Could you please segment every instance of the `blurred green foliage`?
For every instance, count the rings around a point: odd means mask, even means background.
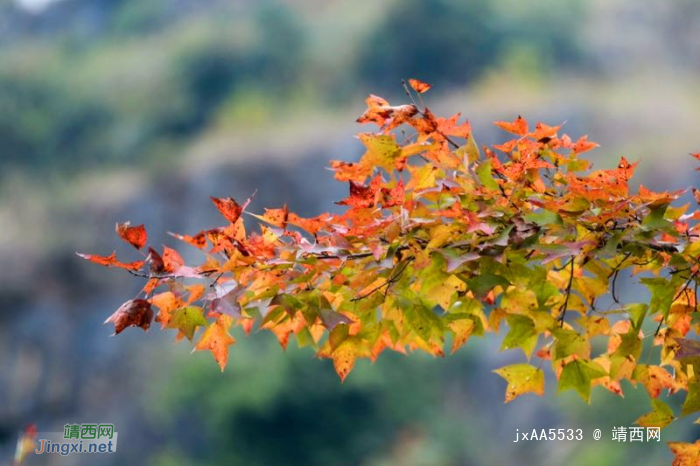
[[[0,74],[0,139],[2,143],[5,160],[17,164],[51,170],[62,164],[73,164],[88,165],[100,154],[104,154],[105,149],[109,151],[111,146],[107,140],[109,126],[113,118],[109,109],[98,103],[85,98],[62,83],[34,76],[14,76],[10,73]]]
[[[149,404],[154,416],[154,426],[163,438],[186,438],[179,448],[168,442],[154,452],[152,460],[155,464],[249,464],[273,465],[294,464],[359,464],[365,461],[391,460],[394,448],[411,439],[421,441],[421,455],[439,455],[438,462],[444,463],[459,444],[453,436],[440,437],[457,420],[443,411],[441,399],[447,383],[464,378],[459,374],[449,374],[449,368],[422,354],[416,354],[410,358],[392,353],[372,365],[361,363],[348,381],[341,385],[329,362],[313,361],[310,351],[291,348],[283,354],[276,342],[258,335],[247,338],[242,336],[235,348],[235,363],[222,374],[212,369],[210,358],[196,357],[171,365],[169,373],[153,384]],[[468,368],[478,364],[463,353],[452,362]]]
[[[463,86],[498,64],[535,53],[533,60],[545,67],[570,65],[580,58],[573,22],[583,13],[579,1],[572,5],[540,0],[525,8],[515,1],[503,6],[491,1],[451,2],[444,0],[389,2],[372,33],[338,45],[356,52],[347,54],[342,68],[355,70],[347,76],[328,72],[313,80],[323,57],[312,59],[312,49],[326,39],[311,10],[291,8],[288,4],[273,0],[229,5],[218,2],[203,2],[196,8],[181,8],[177,0],[129,0],[89,2],[72,0],[63,13],[59,2],[47,32],[18,41],[0,41],[0,136],[4,156],[10,165],[73,172],[84,168],[128,163],[156,156],[166,148],[171,156],[180,143],[207,129],[225,104],[251,93],[266,96],[257,104],[271,107],[295,98],[298,93],[310,94],[316,105],[346,105],[349,99],[369,92],[397,93],[401,79],[413,76],[438,84]],[[238,113],[236,118],[244,121],[247,115]],[[74,14],[83,7],[85,15]]]
[[[662,464],[668,453],[663,444],[650,443],[627,445],[610,441],[612,426],[631,426],[639,415],[649,410],[649,399],[643,388],[624,383],[625,399],[598,387],[593,390],[593,404],[587,405],[573,392],[557,394],[555,377],[549,373],[546,398],[526,396],[506,406],[502,402],[504,383],[489,370],[498,365],[483,357],[495,348],[485,339],[473,338],[469,347],[441,360],[417,352],[408,356],[388,352],[372,364],[362,360],[342,385],[328,360],[316,361],[310,348],[297,348],[293,340],[285,353],[272,337],[261,333],[245,337],[239,332],[229,365],[222,375],[208,353],[189,355],[169,348],[161,357],[168,369],[152,379],[144,401],[150,431],[156,432],[148,464],[165,465],[280,465],[293,464],[316,465],[341,464],[413,465],[504,464],[538,464],[554,452],[553,464],[616,464],[624,459],[643,465]],[[516,429],[529,432],[548,428],[583,429],[584,437],[581,442],[514,442]],[[664,439],[692,439],[687,421],[683,427],[680,422],[662,431]],[[591,436],[594,428],[603,430],[603,440],[596,442]],[[667,400],[678,413],[681,401],[671,398]],[[527,415],[533,410],[539,414],[537,420]]]
[[[525,49],[537,54],[537,61],[543,72],[556,66],[570,66],[581,62],[582,56],[576,25],[576,21],[582,21],[585,13],[582,2],[557,2],[540,1],[528,2],[479,0],[467,2],[454,2],[447,0],[410,0],[394,2],[392,8],[364,45],[359,64],[365,85],[392,89],[402,78],[415,75],[418,68],[422,79],[434,84],[465,85],[472,82],[488,68],[513,58],[514,51]]]

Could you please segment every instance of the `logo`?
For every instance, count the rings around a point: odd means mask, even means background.
[[[34,451],[37,454],[58,453],[64,456],[75,453],[115,453],[117,446],[117,440],[118,434],[115,430],[113,424],[99,423],[88,423],[84,424],[65,424],[63,433],[57,432],[41,432],[37,433],[36,438],[37,446]]]

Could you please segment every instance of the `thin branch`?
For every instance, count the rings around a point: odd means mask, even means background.
[[[695,279],[700,271],[700,269],[693,273],[687,280],[680,291],[676,295],[671,302],[672,307],[673,302],[677,300],[687,289],[693,279]],[[666,316],[662,314],[661,320],[660,318],[659,324],[655,332],[654,331],[654,336],[658,336],[661,328],[665,320]],[[695,284],[697,290],[697,280]]]
[[[314,253],[308,253],[303,255],[309,257],[314,257],[321,260],[338,259],[342,259],[353,260],[365,258],[372,256],[374,254],[371,252],[365,252],[361,253],[351,254],[344,256],[332,254]],[[406,249],[403,247],[398,247],[397,249]]]
[[[561,327],[563,327],[564,323],[565,313],[566,315],[570,294],[571,296],[571,290],[573,282],[574,270],[574,256],[572,256],[570,262],[569,261],[570,267],[570,275],[568,283],[566,290],[566,295],[565,300],[561,309],[559,318]]]
[[[402,274],[409,264],[410,260],[407,260],[403,265],[390,279],[379,285],[375,287],[366,293],[351,299],[351,301],[358,301],[368,297],[374,293],[386,287],[385,297],[388,291],[389,287],[399,279]]]
[[[211,287],[209,288],[214,288],[218,282],[222,277],[224,274],[224,272],[220,272],[216,278],[214,280],[209,286]]]
[[[611,275],[613,276],[611,286],[611,294],[614,301],[618,304],[620,303],[616,293],[616,282],[622,265],[631,255],[631,253],[627,253],[624,257],[615,267],[608,276],[609,279]]]
[[[129,269],[125,269],[129,273],[134,276],[143,278],[152,279],[159,279],[176,278],[180,277],[178,275],[174,275],[170,274],[166,275],[156,275],[148,274],[131,270]]]
[[[418,112],[423,118],[427,119],[427,115],[425,113],[416,102],[408,87],[406,80],[402,78],[402,84],[407,95],[411,100]],[[436,129],[435,132],[444,138],[454,149],[457,149],[461,146],[455,142],[442,132]],[[426,108],[422,101],[422,97],[418,94],[422,104],[424,108]]]
[[[134,276],[143,278],[152,279],[158,279],[181,278],[186,278],[181,275],[173,274],[168,274],[158,275],[148,274],[131,270],[129,269],[124,269],[129,273]],[[205,278],[210,278],[209,276],[216,272],[213,270],[201,272],[199,273]]]
[[[620,269],[622,265],[631,255],[631,253],[626,253],[622,260],[615,266],[613,270],[609,273],[608,278],[609,278],[615,273],[620,270]]]
[[[635,245],[640,246],[660,252],[678,253],[678,249],[672,245],[659,245],[647,243],[642,243],[622,240],[620,243],[620,246],[623,247],[630,245]]]
[[[510,197],[506,193],[502,185],[498,183],[496,183],[503,198],[507,200],[510,205],[517,211],[520,210],[513,202]],[[493,174],[494,172],[498,178],[504,181],[507,181],[504,175],[495,170],[492,170]]]

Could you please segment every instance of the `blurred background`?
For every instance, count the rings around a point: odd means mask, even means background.
[[[572,136],[586,135],[603,146],[593,154],[597,168],[612,168],[622,155],[641,162],[636,179],[652,189],[679,189],[698,182],[687,153],[700,151],[700,1],[593,0],[589,1],[307,0],[0,0],[0,399],[0,462],[12,457],[18,432],[31,421],[42,431],[61,431],[66,423],[110,422],[119,433],[118,453],[97,458],[53,455],[31,456],[26,464],[272,465],[281,464],[453,465],[669,463],[671,457],[664,440],[694,441],[700,431],[688,418],[662,431],[662,443],[612,443],[611,428],[628,425],[650,409],[645,391],[624,383],[624,400],[596,387],[589,407],[573,392],[558,394],[550,373],[545,397],[525,396],[504,406],[505,382],[491,370],[524,359],[521,352],[498,352],[501,337],[473,340],[455,355],[438,360],[417,353],[409,357],[385,353],[373,366],[364,360],[342,385],[328,360],[315,360],[313,350],[291,346],[283,353],[270,332],[239,338],[223,375],[208,353],[191,353],[189,344],[173,344],[174,332],[128,330],[115,338],[102,321],[143,285],[141,279],[80,260],[74,252],[129,254],[114,234],[115,222],[146,223],[152,242],[181,247],[166,231],[193,233],[222,223],[208,196],[245,198],[258,189],[251,210],[288,205],[305,216],[336,209],[347,188],[326,170],[329,159],[356,160],[362,147],[352,134],[368,130],[354,123],[369,92],[402,102],[401,78],[415,77],[436,85],[425,97],[437,114],[460,111],[471,120],[479,144],[500,143],[505,137],[490,122],[518,116],[560,125]],[[582,428],[585,441],[513,443],[516,429]],[[592,441],[592,429],[601,428],[604,440]],[[628,300],[644,291],[626,287]]]

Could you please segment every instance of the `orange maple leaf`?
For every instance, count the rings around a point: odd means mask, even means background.
[[[408,82],[412,89],[419,93],[423,93],[426,92],[431,89],[432,85],[419,80],[411,78]]]
[[[101,256],[92,254],[76,253],[79,256],[90,261],[97,263],[104,266],[109,266],[122,268],[133,271],[137,271],[141,269],[145,263],[145,261],[136,261],[128,263],[124,263],[117,260],[116,253],[114,251],[111,255],[107,256]]]
[[[147,234],[144,225],[140,225],[132,227],[128,221],[122,224],[117,223],[115,229],[120,238],[132,245],[137,249],[140,249],[144,247],[147,241]]]
[[[526,120],[519,115],[513,122],[497,121],[493,123],[508,132],[522,136],[528,134],[528,125]]]
[[[206,328],[199,340],[195,346],[194,350],[206,350],[210,351],[222,370],[222,373],[227,363],[229,351],[229,346],[236,343],[236,340],[230,335],[228,331],[233,322],[233,318],[225,314],[221,314],[213,324]]]

